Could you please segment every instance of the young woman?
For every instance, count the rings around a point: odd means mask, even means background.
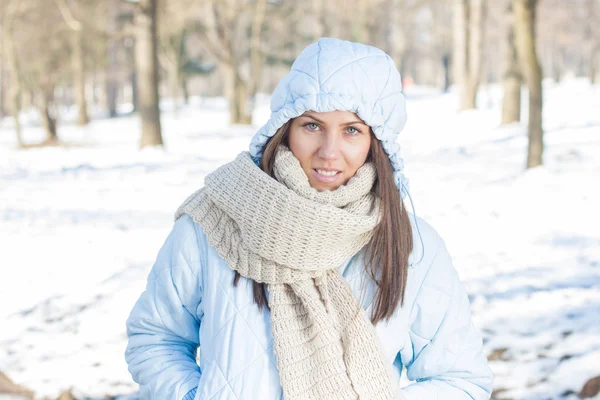
[[[389,56],[374,47],[333,39],[321,39],[304,50],[272,95],[271,118],[254,136],[249,150],[207,176],[204,187],[191,195],[177,211],[174,228],[160,251],[143,293],[126,321],[129,338],[126,356],[130,371],[144,399],[293,399],[490,399],[491,378],[480,336],[472,324],[468,298],[442,241],[433,228],[408,213],[402,203],[407,191],[396,138],[407,120],[400,76]],[[412,384],[401,389],[398,384],[403,365]]]

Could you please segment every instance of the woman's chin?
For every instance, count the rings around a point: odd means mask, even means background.
[[[342,182],[325,183],[317,181],[310,180],[309,182],[312,188],[313,188],[320,192],[330,190],[330,191],[335,190],[341,186]]]

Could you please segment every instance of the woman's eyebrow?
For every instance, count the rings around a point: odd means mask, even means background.
[[[356,121],[352,121],[346,122],[341,124],[341,126],[346,126],[354,124],[361,124],[367,126],[362,120],[354,120]],[[306,113],[300,116],[301,117],[307,117],[312,119],[322,124],[325,124],[325,122],[315,117],[311,114],[306,114]]]
[[[321,120],[317,118],[310,114],[304,114],[299,116],[300,117],[307,117],[312,119],[322,124],[324,124],[324,121]]]
[[[361,124],[367,126],[362,120],[355,120],[357,121],[352,121],[341,124],[342,126],[346,126],[356,124]]]

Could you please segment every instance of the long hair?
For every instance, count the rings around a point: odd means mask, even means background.
[[[373,162],[377,172],[377,177],[372,189],[373,193],[380,199],[381,220],[374,230],[373,237],[367,245],[365,255],[366,264],[365,270],[376,286],[375,296],[373,302],[371,321],[374,325],[382,320],[389,320],[399,304],[403,304],[408,271],[408,259],[413,247],[412,231],[408,215],[394,181],[392,165],[380,142],[371,132],[372,138],[367,161]],[[264,149],[260,164],[261,169],[270,176],[274,178],[274,163],[276,150],[280,144],[288,145],[290,120],[280,128],[267,143]],[[252,281],[254,301],[259,308],[268,307],[265,284]],[[239,283],[240,276],[236,270],[233,283],[235,287]]]

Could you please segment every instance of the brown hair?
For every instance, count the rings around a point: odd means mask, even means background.
[[[391,317],[399,304],[403,304],[408,271],[408,259],[413,246],[412,231],[408,215],[395,184],[392,165],[380,142],[371,132],[372,137],[369,154],[367,160],[374,163],[377,173],[377,177],[372,190],[380,200],[381,220],[375,229],[371,240],[366,247],[366,271],[377,287],[373,301],[371,320],[373,324]],[[261,169],[270,176],[274,177],[273,169],[276,150],[280,144],[288,145],[288,138],[291,120],[285,123],[266,144],[263,153],[260,164]],[[259,308],[268,307],[265,284],[253,281],[253,299]],[[233,283],[236,287],[241,277],[236,270]]]

